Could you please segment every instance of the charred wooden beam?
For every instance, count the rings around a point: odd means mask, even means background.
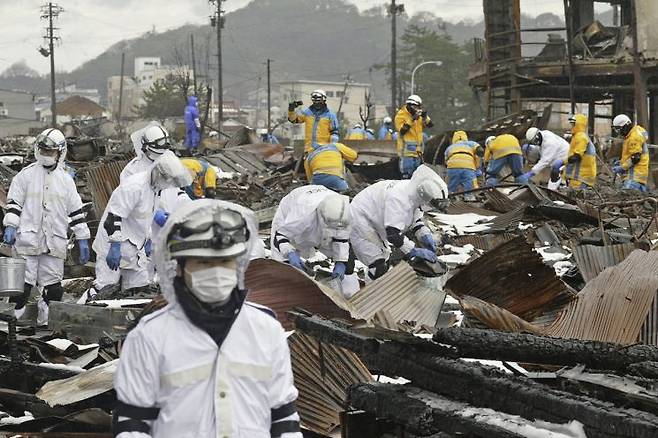
[[[500,427],[481,422],[471,415],[460,415],[466,410],[473,407],[467,404],[451,400],[409,385],[394,385],[377,383],[356,384],[349,389],[348,401],[351,406],[404,426],[405,434],[409,432],[421,436],[443,433],[479,438],[515,438],[524,436],[506,430]]]
[[[0,357],[0,387],[7,388],[29,392],[35,392],[48,381],[64,379],[77,375],[79,372],[68,369],[52,368],[29,362],[15,362],[6,357]]]
[[[352,331],[349,327],[332,325],[331,321],[324,320],[316,316],[310,318],[301,314],[292,314],[298,329],[323,341],[333,343],[360,353],[368,368],[381,370],[384,374],[403,377],[412,381],[414,385],[441,395],[479,407],[485,407],[530,419],[538,418],[546,421],[564,423],[574,419],[584,423],[588,438],[648,438],[658,436],[658,417],[646,412],[616,407],[612,404],[589,397],[573,395],[563,391],[555,390],[524,377],[512,377],[500,371],[478,365],[442,357],[431,351],[432,347],[422,348],[419,340],[410,345],[403,341],[373,339],[362,332]]]
[[[658,361],[647,361],[645,362],[641,362],[635,363],[629,366],[628,372],[631,374],[651,379],[658,379]]]
[[[433,337],[434,342],[451,345],[456,348],[461,357],[543,364],[573,366],[581,364],[591,369],[603,370],[630,371],[629,366],[636,363],[648,361],[658,361],[658,347],[641,344],[627,346],[613,343],[548,337],[521,333],[515,333],[469,328],[447,328],[438,330]]]

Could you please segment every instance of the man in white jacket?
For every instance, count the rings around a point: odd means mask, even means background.
[[[436,252],[437,246],[430,230],[422,221],[423,212],[433,208],[442,209],[447,205],[448,187],[439,175],[427,165],[421,165],[415,171],[410,180],[386,180],[375,183],[357,194],[352,201],[350,209],[352,220],[352,229],[350,241],[357,258],[369,268],[368,275],[370,279],[375,279],[383,275],[389,268],[388,260],[391,253],[391,246],[397,248],[406,256],[410,258],[416,257],[431,262],[437,262]],[[425,248],[419,247],[404,234],[408,231],[412,231],[417,239]]]
[[[169,188],[184,187],[191,183],[191,177],[179,159],[170,151],[165,151],[150,171],[137,173],[123,180],[112,194],[99,224],[98,230],[92,246],[97,255],[96,268],[96,277],[93,290],[89,290],[88,299],[107,286],[117,284],[121,279],[123,290],[147,286],[149,282],[148,259],[151,248],[151,228],[154,218],[156,198],[161,191]],[[160,223],[164,225],[165,217]]]
[[[244,277],[249,261],[250,250],[258,236],[258,227],[253,212],[235,204],[217,200],[206,199],[195,201],[194,210],[180,209],[173,213],[163,228],[154,254],[160,277],[160,286],[169,306],[143,318],[127,337],[122,349],[115,382],[118,404],[114,412],[114,432],[120,438],[185,438],[247,437],[252,438],[302,438],[295,403],[298,393],[293,383],[289,351],[285,333],[269,309],[245,301]]]
[[[529,180],[538,174],[544,169],[548,167],[561,166],[563,161],[566,161],[569,150],[569,143],[563,138],[548,130],[539,130],[538,128],[532,127],[527,130],[526,135],[527,144],[523,148],[524,154],[529,162],[536,162],[530,171],[525,174],[526,179]],[[560,184],[560,179],[553,176],[560,173],[553,171],[551,179],[548,183],[548,188],[554,190],[558,188]]]
[[[49,301],[60,301],[64,292],[61,283],[63,278],[68,239],[67,234],[69,226],[74,233],[80,249],[80,263],[85,264],[89,259],[90,252],[89,245],[90,232],[87,226],[82,202],[73,179],[63,168],[66,154],[66,141],[62,132],[56,129],[45,129],[36,139],[34,147],[36,162],[21,170],[12,180],[7,197],[7,211],[3,221],[5,228],[3,239],[5,243],[13,245],[15,253],[26,260],[26,267],[24,293],[10,300],[16,304],[15,313],[18,318],[25,312],[25,305],[33,286],[44,287],[43,295],[38,304],[40,322],[46,322]]]
[[[125,166],[120,175],[120,182],[137,173],[148,171],[154,166],[156,161],[167,150],[171,148],[169,133],[158,122],[151,122],[146,127],[132,133],[130,137],[133,144],[136,156]]]

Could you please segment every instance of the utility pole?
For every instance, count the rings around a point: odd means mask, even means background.
[[[190,35],[191,45],[191,58],[193,74],[193,80],[194,96],[197,96],[197,72],[196,67],[195,52],[194,35],[192,34]]]
[[[395,114],[397,107],[397,34],[396,16],[404,11],[404,4],[396,5],[396,0],[391,0],[389,12],[391,16],[392,23],[391,60],[391,113]]]
[[[121,69],[119,97],[119,103],[117,121],[119,125],[120,127],[121,125],[122,112],[123,96],[124,74],[125,57],[125,53],[123,52],[122,51],[121,62]]]
[[[268,135],[271,134],[271,60],[267,58],[267,106],[268,104],[267,113],[267,127]]]
[[[54,41],[60,38],[53,34],[58,28],[53,27],[53,21],[58,17],[60,13],[65,10],[56,4],[49,2],[41,7],[41,19],[47,20],[48,24],[45,30],[46,32],[44,37],[48,42],[49,47],[47,50],[42,48],[39,50],[42,55],[50,57],[50,71],[51,93],[51,111],[52,119],[51,123],[52,127],[56,127],[56,97],[55,72],[54,49]]]
[[[214,17],[211,17],[211,25],[216,26],[217,44],[218,76],[216,88],[218,111],[218,118],[217,125],[221,138],[221,131],[223,116],[223,96],[222,73],[222,59],[221,36],[222,29],[224,25],[224,21],[222,16],[223,12],[221,8],[223,0],[209,0],[212,4],[216,4],[217,8]]]

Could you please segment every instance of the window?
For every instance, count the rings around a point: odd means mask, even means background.
[[[343,98],[343,103],[348,103],[349,98],[348,97],[346,94]]]
[[[339,98],[344,96],[346,94],[342,91],[336,91],[336,97]]]
[[[334,96],[334,92],[332,91],[327,91],[326,94],[327,92],[327,97],[329,97],[333,98]]]

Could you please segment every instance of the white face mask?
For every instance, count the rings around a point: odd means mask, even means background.
[[[37,160],[42,166],[46,167],[50,167],[56,164],[57,160],[57,156],[48,156],[44,155],[39,152],[37,152],[36,157]]]
[[[201,301],[205,303],[217,303],[221,304],[227,301],[238,282],[236,269],[221,267],[212,267],[205,269],[199,270],[192,272],[185,270],[190,282],[187,285],[192,293]]]

